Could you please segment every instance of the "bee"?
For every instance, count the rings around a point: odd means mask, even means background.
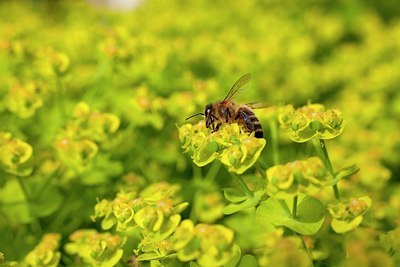
[[[256,108],[264,108],[256,103],[243,104],[239,105],[234,102],[233,99],[236,94],[241,91],[241,88],[250,81],[251,75],[247,74],[241,77],[237,80],[229,91],[224,99],[207,105],[206,104],[204,113],[198,113],[186,118],[186,120],[199,115],[204,115],[206,127],[211,129],[213,132],[217,131],[222,124],[227,123],[236,123],[245,129],[246,132],[255,132],[254,136],[257,138],[263,138],[263,130],[260,122],[252,110]]]

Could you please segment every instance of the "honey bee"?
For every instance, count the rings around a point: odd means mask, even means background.
[[[240,91],[242,87],[250,81],[251,75],[247,74],[239,78],[234,84],[224,99],[211,104],[206,105],[204,113],[198,113],[186,118],[186,120],[199,115],[205,116],[205,121],[206,127],[212,129],[213,132],[217,131],[222,124],[227,123],[236,123],[245,129],[246,132],[255,132],[254,136],[257,138],[263,138],[263,130],[260,122],[252,110],[256,108],[263,108],[263,106],[253,103],[238,105],[233,101],[233,97]]]

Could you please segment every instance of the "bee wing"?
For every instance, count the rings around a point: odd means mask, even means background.
[[[252,109],[262,109],[270,107],[271,105],[265,103],[259,102],[254,102],[245,104],[247,106]]]
[[[250,80],[251,78],[251,74],[245,74],[237,80],[230,90],[226,96],[223,101],[227,101],[232,99],[235,94],[239,92],[243,85],[247,84]]]

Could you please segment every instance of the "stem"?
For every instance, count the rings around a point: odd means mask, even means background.
[[[258,162],[256,162],[255,165],[256,169],[261,176],[261,177],[265,178],[266,174],[264,170],[262,168]]]
[[[192,205],[190,212],[189,218],[193,221],[194,224],[196,224],[197,220],[196,211],[197,213],[198,207],[198,203],[200,195],[198,191],[196,191],[193,198]]]
[[[61,120],[62,121],[64,122],[66,118],[66,111],[64,99],[64,91],[60,76],[57,73],[56,81],[57,85],[56,92],[57,103]]]
[[[327,151],[325,142],[323,139],[319,139],[320,148],[321,148],[323,156],[323,160],[329,172],[333,178],[334,180],[335,176],[335,173],[334,173],[332,165]],[[340,201],[340,196],[337,184],[336,183],[333,187],[334,194],[336,199]]]
[[[277,125],[275,121],[271,120],[269,124],[270,128],[271,139],[272,153],[273,161],[274,165],[278,165],[280,161],[279,158],[279,151],[278,136]]]
[[[47,189],[50,184],[51,186],[51,180],[57,175],[58,171],[55,171],[55,172],[46,177],[45,181],[44,182],[40,188],[33,194],[36,200],[46,189]]]
[[[297,237],[298,235],[301,239],[302,240],[302,244],[308,255],[310,259],[312,266],[314,266],[312,254],[310,250],[306,244],[304,240],[304,237],[303,236],[299,236],[296,232],[294,232]]]
[[[293,203],[292,214],[292,218],[296,218],[297,214],[297,210],[298,196],[296,195],[293,199]]]
[[[234,173],[231,173],[232,177],[234,177],[239,184],[243,191],[246,195],[247,197],[252,198],[254,195],[247,186],[246,184],[240,176]]]
[[[24,183],[21,178],[21,177],[18,176],[16,177],[19,184],[26,199],[27,200],[30,202],[32,199],[26,188]]]
[[[216,177],[219,171],[221,166],[220,162],[216,161],[214,161],[209,170],[205,178],[204,179],[207,183],[211,184],[211,183]]]

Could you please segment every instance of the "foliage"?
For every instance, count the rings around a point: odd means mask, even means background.
[[[86,1],[1,1],[0,9],[0,266],[183,266],[400,266],[400,194],[399,118],[400,114],[400,30],[397,2],[345,1],[282,1],[169,1],[145,0],[133,11],[118,11],[92,6]],[[235,80],[245,73],[252,73],[253,80],[235,101],[239,103],[261,101],[270,107],[254,111],[263,128],[265,139],[254,138],[236,124],[222,125],[218,131],[207,129],[202,118],[183,119],[204,110],[205,105],[223,98]]]

